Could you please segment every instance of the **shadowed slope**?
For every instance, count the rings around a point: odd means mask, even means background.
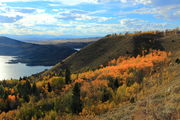
[[[12,63],[21,62],[31,66],[36,65],[45,65],[50,66],[55,64],[64,59],[68,56],[75,52],[75,50],[71,48],[63,46],[59,46],[59,47],[52,45],[40,45],[28,43],[23,42],[5,37],[0,37],[0,55],[13,56],[17,56],[17,60],[11,61]]]
[[[142,53],[143,50],[148,50],[145,52],[149,52],[150,49],[155,49],[171,51],[174,50],[172,46],[177,48],[177,44],[179,39],[178,35],[176,36],[172,35],[168,35],[164,37],[161,33],[157,34],[149,33],[145,33],[143,34],[127,35],[115,36],[117,35],[109,36],[105,37],[94,43],[88,46],[73,54],[67,58],[62,62],[58,64],[49,71],[59,72],[58,71],[65,66],[70,66],[73,73],[74,72],[80,72],[87,71],[90,69],[95,69],[97,68],[101,65],[106,65],[109,60],[116,58],[120,56],[135,56]],[[176,41],[177,42],[172,42],[172,41]]]

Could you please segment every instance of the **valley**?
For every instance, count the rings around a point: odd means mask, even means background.
[[[14,60],[9,61],[9,63],[14,64],[21,62],[19,63],[24,63],[28,66],[51,66],[56,64],[70,55],[77,51],[73,48],[81,48],[87,46],[87,45],[93,43],[91,42],[84,42],[78,43],[70,42],[65,42],[58,44],[59,43],[49,44],[51,43],[40,45],[41,44],[29,43],[23,42],[5,37],[0,37],[0,55],[3,56],[16,56],[16,59]]]

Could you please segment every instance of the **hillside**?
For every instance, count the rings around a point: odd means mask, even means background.
[[[66,60],[79,53],[78,51],[64,61],[64,65],[57,66],[46,72],[39,75],[35,75],[14,80],[0,81],[0,90],[2,91],[0,94],[0,119],[30,120],[32,119],[37,120],[41,119],[46,120],[127,120],[176,120],[180,119],[179,93],[180,87],[180,71],[179,67],[180,63],[180,36],[172,31],[165,35],[161,32],[136,33],[125,35],[109,35],[102,39],[87,47],[82,49],[80,52],[89,49],[93,46],[100,46],[108,40],[109,46],[106,42],[103,46],[112,50],[119,48],[128,48],[124,50],[118,49],[121,53],[115,52],[121,55],[116,58],[112,58],[103,65],[97,66],[97,69],[89,67],[90,69],[87,71],[73,73],[71,67],[67,68]],[[120,40],[122,42],[126,37],[126,41],[132,41],[129,47],[133,48],[124,47],[126,44],[113,48],[109,41],[116,41]],[[103,51],[104,55],[109,55],[110,51],[106,50],[106,52]],[[102,57],[100,56],[98,59],[106,58],[106,56]],[[94,47],[94,49],[99,50],[99,48]],[[83,56],[91,56],[86,54]],[[96,60],[95,58],[90,60]],[[95,55],[94,51],[92,54]]]
[[[64,60],[63,62],[58,64],[49,71],[54,71],[56,72],[61,68],[64,66],[68,66],[71,68],[72,72],[79,72],[86,71],[90,69],[95,69],[99,67],[101,65],[106,65],[109,60],[116,58],[120,56],[135,56],[141,53],[141,50],[146,49],[157,49],[169,51],[173,51],[177,49],[180,41],[179,34],[178,35],[166,34],[166,36],[165,37],[163,33],[152,34],[146,33],[142,33],[144,34],[140,34],[130,35],[132,34],[126,35],[115,35],[107,36],[88,46],[73,54],[69,57]]]
[[[180,64],[176,63],[177,58],[180,58],[180,46],[173,45],[170,49],[173,50],[171,57],[171,62],[169,66],[165,67],[164,71],[163,69],[163,76],[161,76],[154,78],[152,76],[145,80],[146,88],[145,86],[144,92],[140,93],[137,98],[137,102],[136,102],[132,104],[126,103],[128,104],[122,104],[119,106],[111,110],[106,113],[93,117],[93,119],[102,120],[127,120],[131,119],[136,120],[152,120],[156,119],[163,120],[179,120],[180,118],[180,104],[179,106],[180,100]],[[164,81],[158,85],[154,85],[156,84],[150,85],[153,81],[153,78],[155,81],[162,80]],[[161,71],[157,73],[162,74]],[[172,39],[169,39],[169,43],[170,41]],[[178,42],[180,41],[175,41]]]
[[[39,65],[51,66],[57,63],[65,58],[75,52],[75,50],[69,47],[62,46],[58,47],[53,45],[40,45],[28,43],[23,42],[5,37],[0,37],[0,55],[13,56],[17,56],[17,59],[10,62],[13,63],[20,62],[25,63],[30,66]]]

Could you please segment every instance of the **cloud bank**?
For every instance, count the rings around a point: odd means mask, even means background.
[[[26,35],[54,35],[58,36],[60,35],[93,36],[103,36],[110,33],[116,33],[128,31],[136,31],[140,30],[144,31],[151,30],[155,29],[160,30],[167,28],[179,27],[180,21],[180,1],[178,0],[164,1],[166,0],[70,0],[72,1],[64,0],[6,0],[0,0],[0,34]]]

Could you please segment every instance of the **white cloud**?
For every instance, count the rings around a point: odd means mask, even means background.
[[[159,30],[166,29],[164,28],[168,27],[169,24],[167,23],[155,23],[143,20],[136,19],[132,18],[134,19],[130,18],[126,18],[128,19],[122,19],[119,21],[122,26],[127,29],[129,29],[129,31],[137,31],[142,30],[140,31],[154,30],[158,29]]]
[[[84,21],[93,20],[99,22],[104,22],[108,20],[113,19],[112,17],[106,17],[98,16],[94,16],[94,14],[100,13],[105,11],[100,10],[102,11],[96,11],[90,12],[92,11],[87,11],[75,9],[69,9],[71,10],[67,9],[59,9],[60,12],[58,13],[57,18],[63,20],[69,20],[69,21],[73,20],[82,21],[82,20]]]
[[[180,4],[180,1],[178,0],[108,0],[111,1],[120,1],[122,3],[128,3],[130,5],[134,5],[141,4],[155,6],[157,7],[171,5],[175,5]]]
[[[38,21],[42,22],[43,24],[42,19],[45,16],[43,16],[45,12],[45,10],[41,9],[34,8],[28,7],[12,7],[6,5],[0,6],[0,23],[13,23],[22,22],[22,23],[20,24],[25,25],[26,25],[30,23],[32,24],[33,22],[36,23],[38,23]],[[37,16],[41,16],[39,18],[39,20],[37,20]],[[37,21],[35,22],[34,21],[35,19]],[[23,20],[25,22],[23,23]]]
[[[74,20],[81,20],[79,21],[84,20],[96,20],[98,22],[104,22],[110,19],[112,19],[112,17],[100,17],[92,16],[82,15],[78,15],[74,17],[78,17]]]
[[[0,6],[3,6],[4,4],[0,2]]]
[[[172,5],[179,4],[180,2],[179,0],[41,0],[41,1],[41,2],[45,1],[49,2],[53,2],[57,4],[48,4],[51,6],[58,6],[57,2],[58,3],[61,3],[67,5],[75,5],[83,3],[88,3],[95,4],[102,3],[111,2],[115,2],[126,3],[130,5],[128,6],[140,4],[149,5],[159,6],[168,5]],[[9,2],[33,2],[40,1],[40,0],[2,0],[0,2],[4,3]]]
[[[56,12],[60,11],[57,9],[52,9],[52,11]]]
[[[149,4],[153,2],[150,0],[118,0],[122,3],[127,3],[131,5],[143,4],[147,5],[145,4]]]
[[[179,15],[180,5],[169,5],[167,6],[156,7],[150,8],[142,8],[127,12],[120,12],[121,16],[123,14],[151,14],[158,18],[166,20],[176,20],[180,19],[180,13]]]
[[[48,4],[49,6],[54,7],[61,6],[58,4]]]
[[[28,7],[12,7],[5,5],[1,6],[0,7],[0,14],[5,16],[12,17],[19,15],[20,16],[25,16],[33,13],[40,14],[38,13],[42,13],[45,11],[43,9],[39,9]]]
[[[83,3],[88,3],[95,4],[99,3],[98,0],[73,0],[67,1],[69,0],[56,0],[56,3],[57,1],[62,3],[66,5],[75,5]],[[55,1],[55,0],[51,0],[54,1]]]
[[[135,10],[127,12],[121,13],[125,15],[130,14],[151,14],[159,18],[170,19],[168,18],[176,19],[180,17],[179,5],[170,5],[162,6],[153,0],[70,0],[72,1],[64,0],[40,0],[42,1],[50,1],[53,3],[48,5],[53,7],[52,11],[46,11],[42,9],[29,8],[25,7],[17,8],[19,7],[11,7],[4,5],[7,2],[13,2],[20,1],[18,2],[36,1],[40,1],[38,0],[1,0],[0,5],[0,16],[12,17],[16,18],[18,16],[22,16],[22,18],[18,20],[13,21],[13,23],[0,23],[0,28],[1,26],[0,33],[3,34],[14,34],[18,35],[31,34],[37,34],[42,35],[40,34],[59,35],[67,35],[71,34],[76,35],[94,35],[92,36],[101,35],[105,35],[111,33],[117,33],[127,31],[136,31],[140,30],[144,31],[158,29],[162,29],[167,28],[172,26],[167,23],[156,23],[138,19],[130,18],[120,20],[119,23],[114,22],[110,24],[106,24],[108,23],[104,22],[109,20],[114,19],[110,14],[109,17],[102,16],[107,12],[109,14],[111,13],[107,10],[89,11],[74,9],[60,9],[54,6],[59,6],[63,4],[66,5],[76,5],[82,3],[88,3],[95,4],[107,2],[119,2],[121,6],[122,4],[126,4],[130,6],[139,4],[143,4],[147,6],[150,5],[150,8],[142,8]],[[115,19],[119,19],[119,17]],[[54,11],[54,13],[51,12]],[[161,0],[156,0],[159,1]]]
[[[22,35],[26,34],[27,35],[34,34],[43,35],[41,34],[52,35],[74,35],[95,36],[99,36],[99,35],[103,36],[107,34],[113,33],[117,33],[121,32],[130,31],[130,32],[142,30],[142,31],[153,30],[161,30],[165,28],[170,27],[170,25],[166,23],[155,23],[147,21],[136,19],[126,18],[128,19],[121,19],[119,22],[119,24],[109,24],[91,23],[85,24],[81,21],[73,21],[65,24],[60,22],[61,21],[56,21],[56,19],[54,19],[54,16],[49,16],[45,14],[41,16],[35,16],[27,17],[26,19],[22,20],[19,21],[13,24],[1,24],[3,28],[4,29],[0,29],[0,33],[8,34],[9,33],[18,35]],[[51,27],[51,29],[43,25],[42,26],[36,25],[38,24],[42,24],[40,23],[48,25],[48,23]],[[41,19],[39,22],[40,17],[41,18],[44,18],[44,20]],[[31,19],[32,22],[31,22],[27,19]],[[35,25],[34,27],[30,27],[33,25]]]
[[[57,2],[67,5],[75,5],[83,3],[88,3],[95,4],[99,3],[99,0],[69,0],[71,1],[65,0],[41,0],[42,2],[45,1],[59,3]],[[31,2],[40,1],[38,0],[1,0],[1,2],[5,2],[3,3],[10,2]],[[55,4],[50,4],[51,6],[55,6]]]
[[[55,15],[44,14],[46,13],[42,14],[30,15],[24,17],[24,18],[16,22],[16,24],[18,24],[24,26],[35,27],[35,26],[40,24],[41,25],[53,25],[57,23],[59,21],[53,16]]]
[[[178,10],[174,12],[173,15],[176,16],[180,16],[180,10]]]
[[[0,20],[0,24],[1,22],[6,23],[11,23],[15,22],[16,24],[20,24],[24,26],[31,26],[33,27],[39,24],[43,25],[52,25],[56,23],[57,24],[59,23],[57,22],[64,20],[65,22],[74,21],[86,21],[91,20],[99,22],[104,22],[110,19],[112,19],[112,17],[108,17],[94,16],[94,14],[105,12],[104,10],[95,11],[91,12],[92,11],[87,11],[76,9],[53,9],[51,10],[59,13],[54,14],[46,13],[46,11],[42,9],[38,9],[27,7],[11,7],[6,5],[4,6],[0,6],[0,12],[1,16],[0,17],[4,19],[5,20]],[[16,20],[17,16],[19,19]],[[11,20],[8,20],[9,19]],[[12,20],[13,19],[15,20]],[[8,22],[5,22],[6,21]]]

